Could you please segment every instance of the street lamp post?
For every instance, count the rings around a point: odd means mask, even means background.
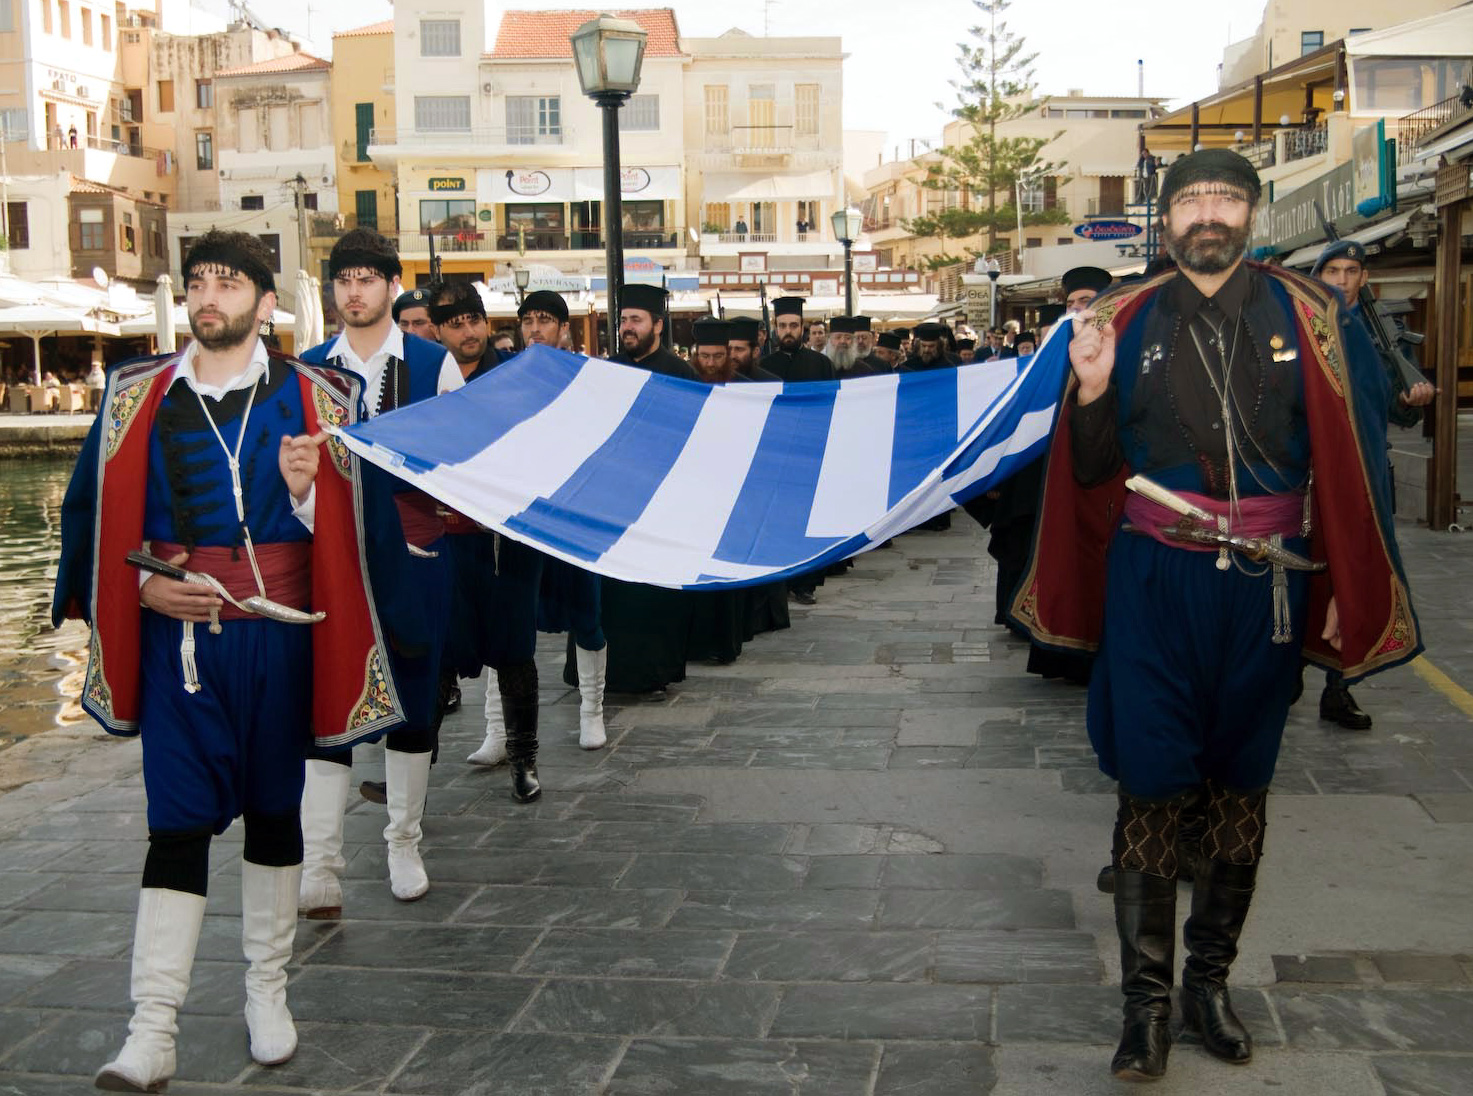
[[[530,270],[525,267],[517,267],[513,272],[513,278],[517,293],[518,305],[522,304],[525,298],[525,293],[530,283]]]
[[[985,271],[990,281],[989,306],[989,330],[996,327],[997,295],[997,284],[1001,271],[999,262],[994,257],[987,257],[985,264]]]
[[[582,25],[571,36],[574,57],[583,93],[593,99],[601,110],[604,153],[604,201],[603,220],[607,274],[607,287],[611,330],[617,326],[618,303],[623,281],[623,260],[621,178],[618,110],[639,85],[641,67],[647,36],[640,24],[605,14]]]
[[[836,238],[842,243],[844,250],[844,281],[845,315],[853,315],[854,309],[852,274],[852,246],[862,227],[863,219],[860,211],[851,206],[834,212],[831,221]]]

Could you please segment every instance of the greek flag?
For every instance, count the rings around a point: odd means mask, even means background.
[[[1070,324],[1058,324],[1033,357],[831,382],[701,384],[540,346],[530,348],[463,388],[344,429],[340,436],[353,451],[486,526],[592,572],[628,581],[677,588],[731,587],[771,582],[861,553],[1007,478],[1045,451],[1064,384]]]

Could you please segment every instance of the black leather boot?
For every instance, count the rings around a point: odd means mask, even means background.
[[[506,748],[512,776],[512,798],[518,803],[528,803],[540,798],[541,788],[536,766],[538,743],[538,720],[539,710],[536,662],[529,662],[512,667],[498,668],[498,682],[502,698],[506,728]]]
[[[1125,997],[1123,1034],[1110,1069],[1117,1079],[1129,1081],[1154,1081],[1165,1075],[1171,1042],[1169,1026],[1174,967],[1176,880],[1118,868],[1114,872],[1114,899],[1117,929],[1121,945],[1122,989]]]
[[[1188,798],[1181,815],[1177,835],[1177,882],[1193,884],[1202,856],[1202,844],[1207,828],[1207,798],[1199,792]]]
[[[1327,684],[1320,698],[1320,719],[1335,723],[1344,729],[1361,731],[1371,729],[1373,722],[1371,717],[1358,707],[1348,688],[1342,682],[1334,681]]]
[[[1193,890],[1191,914],[1184,927],[1184,942],[1188,955],[1184,965],[1181,998],[1184,1028],[1199,1033],[1209,1054],[1233,1064],[1247,1064],[1252,1058],[1252,1039],[1232,1008],[1227,982],[1229,969],[1237,954],[1237,943],[1254,893],[1257,865],[1232,864],[1203,858]]]

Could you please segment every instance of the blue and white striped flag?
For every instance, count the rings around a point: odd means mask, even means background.
[[[859,554],[1001,481],[1045,451],[1067,370],[1068,324],[1058,324],[1034,357],[832,382],[705,385],[535,345],[466,387],[344,429],[348,447],[467,516],[563,560],[610,577],[677,589],[767,583]]]

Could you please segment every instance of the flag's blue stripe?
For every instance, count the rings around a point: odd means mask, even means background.
[[[350,434],[405,455],[410,466],[422,471],[443,464],[463,463],[554,402],[578,376],[583,358],[535,345],[462,389],[370,419],[347,429]]]
[[[610,437],[548,498],[535,500],[526,510],[507,519],[508,528],[584,560],[595,560],[612,546],[644,510],[685,447],[704,404],[714,387],[663,383],[665,379],[656,375],[640,389],[631,407]]]
[[[809,538],[805,534],[823,460],[839,382],[786,383],[780,396],[773,404],[747,474],[713,558],[745,564],[782,567],[835,543],[839,538]]]
[[[896,396],[896,410],[892,444],[892,457],[887,505],[892,508],[955,449],[957,438],[957,374],[950,368],[901,376]]]

